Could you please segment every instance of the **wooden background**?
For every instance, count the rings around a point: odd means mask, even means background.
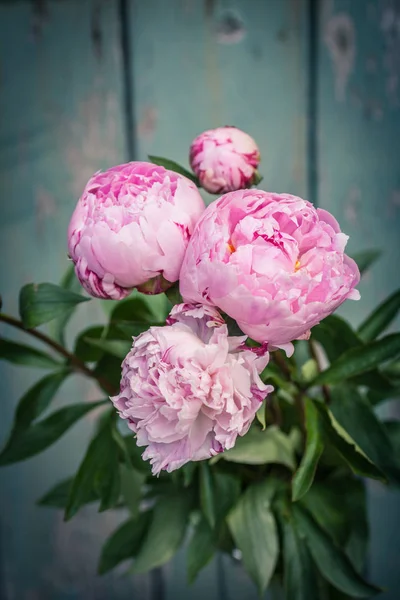
[[[93,172],[132,158],[145,159],[148,153],[165,155],[187,165],[188,146],[196,134],[215,125],[233,124],[247,131],[257,140],[262,152],[263,188],[302,195],[334,213],[350,237],[349,252],[380,246],[385,254],[360,287],[362,302],[349,304],[342,312],[357,324],[378,301],[399,286],[400,178],[400,0],[0,0],[0,288],[5,311],[16,313],[19,286],[30,281],[58,281],[66,265],[65,232],[70,215],[86,181]],[[192,589],[187,590],[183,551],[162,571],[138,578],[122,578],[119,573],[97,579],[95,569],[100,545],[121,517],[85,510],[66,526],[60,513],[34,507],[34,501],[54,483],[75,471],[93,425],[88,418],[42,456],[0,471],[0,598],[6,600],[101,600],[105,599],[170,600],[207,598],[211,600],[255,600],[256,594],[239,567],[221,557],[209,566]],[[376,484],[370,486],[369,503],[372,525],[369,575],[378,583],[391,589],[381,599],[396,600],[400,581],[400,494],[386,491]],[[4,441],[18,397],[38,375],[32,370],[23,370],[1,365],[1,399],[0,442]],[[84,379],[64,385],[57,403],[93,397],[94,391]],[[96,315],[81,308],[80,324],[102,319],[101,307]],[[388,405],[386,413],[397,410]]]

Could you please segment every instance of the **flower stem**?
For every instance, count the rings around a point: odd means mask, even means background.
[[[90,378],[96,380],[109,395],[115,395],[115,390],[109,381],[100,376],[88,367],[77,356],[70,352],[63,346],[40,331],[33,329],[25,328],[22,322],[9,315],[0,313],[0,321],[25,332],[44,343],[66,359],[75,369]]]
[[[319,372],[323,371],[322,370],[316,347],[314,341],[310,339],[308,342],[311,357],[313,358],[317,366]],[[321,387],[324,398],[326,404],[330,404],[331,399],[329,389],[326,385],[322,385]]]

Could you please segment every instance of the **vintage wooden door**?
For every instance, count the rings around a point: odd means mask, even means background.
[[[380,246],[385,254],[361,286],[362,303],[351,303],[343,312],[358,323],[380,299],[399,286],[400,176],[400,0],[0,0],[0,291],[6,310],[16,313],[18,288],[28,281],[58,281],[66,265],[65,232],[69,217],[87,179],[94,171],[134,158],[145,159],[147,154],[165,155],[187,165],[187,149],[194,136],[206,128],[231,123],[251,133],[262,150],[262,171],[265,189],[290,192],[306,197],[335,214],[350,237],[350,251]],[[183,551],[165,568],[148,576],[121,578],[118,573],[101,578],[94,575],[100,545],[122,516],[85,510],[69,524],[63,524],[61,513],[35,507],[35,500],[55,482],[71,474],[77,466],[92,426],[89,417],[43,455],[1,471],[0,556],[0,598],[7,600],[98,600],[105,599],[176,600],[182,598],[218,600],[256,599],[256,593],[239,568],[225,558],[215,560],[191,589],[187,589]],[[399,494],[372,485],[369,494],[372,534],[369,570],[374,581],[393,590],[381,596],[384,600],[398,598],[400,542]],[[0,443],[5,439],[17,400],[38,373],[1,365],[1,398]],[[93,397],[93,388],[84,380],[63,386],[58,403]],[[82,309],[80,322],[94,322],[102,316]]]

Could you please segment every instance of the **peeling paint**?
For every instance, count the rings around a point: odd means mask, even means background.
[[[48,5],[47,0],[33,0],[32,5],[32,18],[31,31],[34,42],[38,42],[41,38],[43,31],[44,27],[48,21],[49,16]]]
[[[93,86],[95,90],[81,102],[74,118],[67,121],[60,121],[57,136],[64,151],[68,167],[71,174],[71,190],[75,198],[79,197],[88,179],[101,168],[111,166],[115,163],[117,143],[119,136],[118,126],[120,105],[117,96],[112,92],[105,93],[100,88],[99,82],[95,82]]]
[[[356,49],[355,29],[352,18],[344,13],[339,13],[330,17],[327,21],[324,34],[324,40],[328,48],[333,64],[335,75],[335,96],[337,101],[344,102],[346,98],[347,87],[350,76],[354,69]]]
[[[381,13],[380,26],[384,41],[383,67],[386,73],[386,84],[385,89],[388,100],[392,107],[400,107],[399,88],[400,66],[400,3],[392,0],[384,0],[381,4],[383,8]]]
[[[57,205],[54,197],[45,189],[40,185],[35,194],[35,210],[36,224],[37,234],[40,235],[43,233],[44,226],[47,220],[48,219],[54,217],[57,213]]]
[[[153,106],[145,106],[142,110],[142,115],[139,122],[137,126],[138,136],[141,138],[151,138],[154,134],[156,129],[158,118],[158,110]]]
[[[92,9],[91,18],[91,39],[94,52],[97,60],[101,61],[103,53],[103,34],[101,26],[102,15],[101,14],[101,0],[97,0],[94,5]]]
[[[243,20],[237,12],[231,11],[227,11],[221,15],[217,21],[215,31],[216,29],[216,37],[218,42],[224,44],[236,44],[242,41],[246,34],[246,29]]]
[[[358,222],[358,212],[359,206],[361,199],[362,194],[360,188],[355,186],[349,190],[347,199],[344,210],[344,214],[347,221],[354,224]]]

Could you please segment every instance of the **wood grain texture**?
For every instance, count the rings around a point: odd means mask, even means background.
[[[359,323],[379,301],[383,299],[400,284],[398,262],[400,251],[400,167],[398,158],[400,149],[400,36],[397,24],[400,18],[400,2],[396,0],[378,0],[374,2],[359,0],[324,0],[320,5],[318,92],[318,204],[332,212],[338,219],[343,229],[350,237],[348,248],[352,252],[373,247],[382,248],[384,255],[360,285],[362,299],[359,303],[347,302],[342,312],[355,323]]]
[[[0,222],[0,284],[4,310],[16,313],[18,289],[29,281],[58,281],[67,266],[66,243],[66,228],[76,202],[88,178],[96,171],[124,160],[126,143],[122,105],[122,87],[118,5],[116,1],[69,0],[62,2],[14,2],[0,5],[0,59],[1,63],[0,102],[1,127],[0,140],[1,217]],[[74,472],[81,459],[94,423],[87,419],[75,427],[50,450],[29,461],[1,470],[1,541],[3,598],[9,600],[83,598],[98,600],[114,597],[131,598],[136,594],[146,600],[148,592],[148,578],[122,580],[115,575],[100,578],[96,576],[96,565],[101,545],[123,516],[114,513],[98,515],[94,509],[83,510],[70,524],[64,524],[60,512],[35,507],[35,500],[56,483]],[[2,412],[0,435],[2,445],[9,430],[17,399],[40,375],[31,369],[18,369],[1,364]],[[54,405],[98,398],[98,392],[81,377],[64,385]],[[101,309],[90,305],[82,308],[72,330],[102,318]],[[10,331],[2,327],[1,334],[10,335]]]
[[[374,247],[382,249],[383,255],[360,284],[361,301],[347,303],[339,310],[356,325],[383,299],[400,286],[400,162],[400,4],[399,0],[324,0],[318,3],[320,10],[318,49],[319,49],[317,78],[317,149],[318,205],[332,212],[338,218],[342,228],[350,237],[348,248],[352,252]],[[369,578],[388,590],[379,596],[384,600],[394,600],[398,598],[400,548],[399,539],[400,523],[398,510],[400,495],[398,491],[389,491],[378,483],[369,482],[368,502],[371,528],[371,538],[368,569]],[[385,417],[399,418],[398,404],[388,404],[382,408]]]
[[[260,146],[262,157],[261,172],[267,189],[302,194],[306,193],[306,112],[307,90],[306,63],[307,53],[306,18],[306,0],[215,0],[211,1],[183,0],[149,0],[145,2],[131,0],[130,5],[133,82],[138,156],[142,159],[148,154],[165,155],[187,165],[189,145],[194,137],[205,129],[228,124],[236,125],[251,134]]]

